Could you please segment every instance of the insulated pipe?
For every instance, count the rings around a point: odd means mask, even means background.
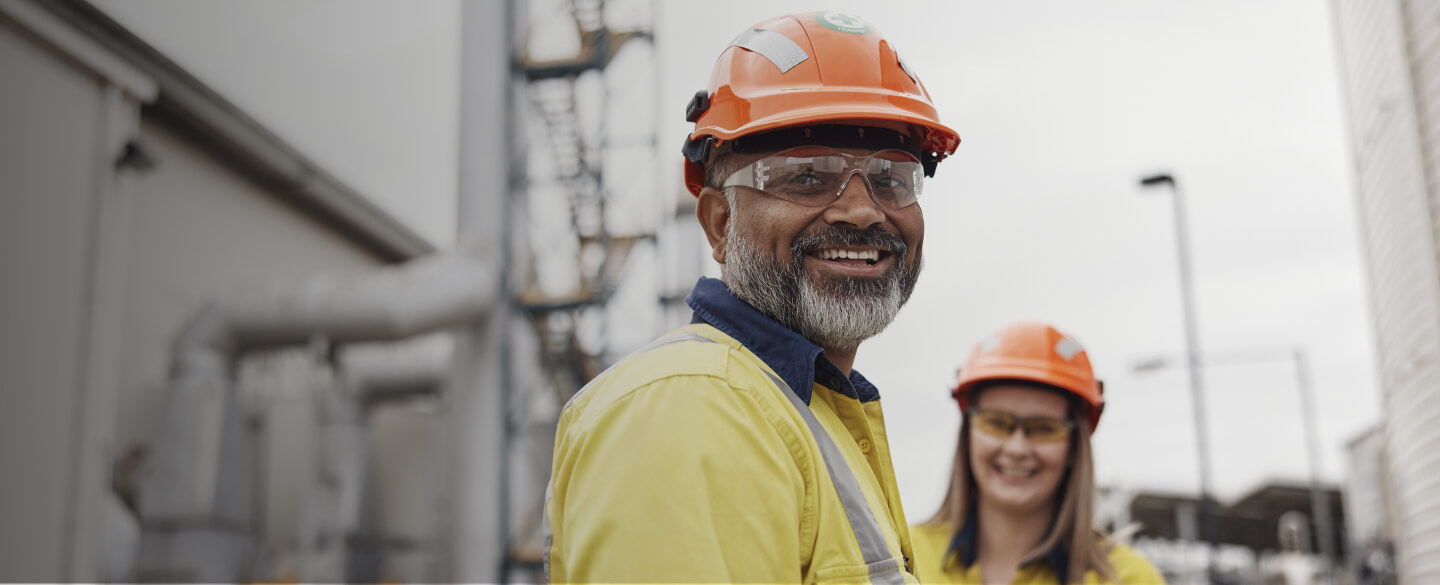
[[[510,203],[524,188],[526,171],[527,134],[516,128],[523,117],[517,102],[516,34],[523,31],[530,12],[524,0],[461,3],[460,105],[457,192],[457,223],[458,249],[493,265],[498,276],[493,286],[503,305],[488,320],[457,330],[455,355],[445,395],[446,463],[441,467],[443,523],[436,536],[445,549],[429,582],[510,582],[504,571],[508,545],[507,434],[510,388],[518,386],[512,350],[529,339],[511,304],[509,282],[515,250],[514,230],[523,229],[524,219]]]
[[[233,378],[234,366],[244,352],[268,348],[303,344],[318,337],[336,343],[395,340],[478,319],[496,304],[495,273],[467,256],[426,256],[401,265],[359,275],[318,275],[297,283],[220,296],[210,302],[189,322],[175,343],[171,380],[198,376],[222,375]]]
[[[346,346],[340,354],[338,371],[348,394],[367,409],[389,402],[417,396],[438,395],[447,378],[454,351],[454,337],[449,334],[433,334],[402,344],[366,344]]]
[[[396,536],[375,525],[370,471],[375,457],[369,452],[370,412],[386,404],[422,397],[439,397],[442,391],[454,352],[454,339],[452,333],[436,333],[398,343],[348,345],[339,352],[336,369],[340,391],[325,403],[336,416],[321,421],[321,460],[330,463],[339,482],[315,482],[309,487],[318,497],[312,498],[306,510],[324,508],[331,513],[319,515],[328,523],[322,526],[309,526],[319,535],[330,536],[327,549],[307,558],[317,570],[302,577],[310,582],[377,582],[385,576],[377,571],[382,567],[388,544]],[[380,558],[356,559],[357,547]],[[422,538],[431,555],[441,552],[432,541]],[[440,495],[436,486],[436,491],[429,496],[432,500]]]
[[[236,581],[248,579],[254,551],[253,521],[255,464],[248,418],[234,396],[235,366],[248,351],[304,344],[318,338],[333,343],[397,340],[456,325],[478,323],[498,305],[496,271],[466,256],[434,256],[356,276],[317,275],[294,284],[223,294],[206,305],[188,323],[175,344],[171,378],[162,417],[157,426],[150,465],[139,496],[143,533],[137,578],[167,580]]]

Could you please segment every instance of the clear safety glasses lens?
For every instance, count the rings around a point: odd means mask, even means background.
[[[1072,420],[1048,417],[1019,417],[1004,412],[972,409],[969,414],[970,423],[978,430],[992,437],[1003,439],[1011,437],[1017,427],[1022,428],[1030,441],[1037,443],[1059,442],[1068,439],[1074,425]]]
[[[895,149],[883,150],[863,157],[842,153],[831,148],[810,146],[791,149],[760,159],[735,171],[723,183],[724,187],[740,186],[759,190],[783,200],[803,206],[822,207],[834,203],[853,175],[859,174],[868,185],[873,201],[885,208],[900,209],[915,204],[922,190],[924,175],[923,165],[910,153]]]

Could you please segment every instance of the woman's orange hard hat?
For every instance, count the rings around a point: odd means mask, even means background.
[[[968,356],[951,391],[963,411],[967,408],[972,388],[981,382],[993,380],[1018,380],[1042,383],[1075,395],[1086,405],[1093,432],[1104,408],[1103,383],[1095,378],[1087,353],[1081,344],[1072,337],[1047,324],[1035,322],[1017,322],[1001,328],[975,345]]]

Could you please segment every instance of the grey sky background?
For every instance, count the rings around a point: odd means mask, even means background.
[[[1328,479],[1343,477],[1343,443],[1377,422],[1380,413],[1346,126],[1328,4],[1309,0],[930,2],[744,0],[710,3],[665,0],[656,8],[660,104],[612,90],[616,118],[647,128],[659,114],[661,186],[680,197],[678,148],[688,129],[681,112],[690,95],[706,85],[714,58],[743,28],[774,15],[813,9],[840,10],[863,16],[892,42],[930,90],[944,122],[960,132],[963,144],[926,187],[926,269],[912,300],[889,330],[861,348],[856,367],[881,386],[901,489],[912,520],[928,516],[942,497],[960,418],[946,390],[970,345],[991,330],[1018,317],[1050,321],[1083,341],[1106,384],[1109,406],[1094,438],[1102,484],[1193,493],[1197,476],[1190,400],[1181,368],[1142,374],[1130,371],[1136,361],[1157,356],[1179,359],[1183,338],[1171,202],[1164,191],[1141,191],[1136,180],[1146,172],[1175,174],[1188,199],[1201,351],[1220,358],[1267,355],[1300,347],[1308,353]],[[99,0],[100,6],[293,144],[443,248],[454,242],[459,3]],[[1205,369],[1216,485],[1222,498],[1234,497],[1268,479],[1302,480],[1308,476],[1293,363],[1280,359],[1251,365],[1213,366]]]

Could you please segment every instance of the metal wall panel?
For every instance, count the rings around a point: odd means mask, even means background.
[[[76,472],[70,456],[77,447],[76,423],[82,404],[81,391],[91,267],[91,238],[97,179],[95,172],[103,103],[100,81],[0,23],[0,67],[7,81],[0,84],[0,269],[4,282],[0,289],[0,444],[5,476],[0,493],[0,516],[7,524],[0,537],[0,581],[63,581],[71,541],[68,500]]]
[[[1369,271],[1372,308],[1386,418],[1383,431],[1394,514],[1392,528],[1400,576],[1404,583],[1440,583],[1440,431],[1440,398],[1433,390],[1440,385],[1440,275],[1436,268],[1440,234],[1434,228],[1440,221],[1440,78],[1440,4],[1427,0],[1337,0],[1333,2],[1347,88],[1357,171],[1357,189]]]
[[[327,214],[299,206],[286,190],[266,187],[238,171],[238,162],[202,145],[191,128],[175,128],[150,119],[139,123],[140,101],[155,98],[156,84],[103,44],[46,11],[46,5],[18,0],[0,0],[0,223],[0,363],[0,459],[8,473],[0,489],[0,580],[45,582],[123,580],[129,577],[105,572],[107,566],[131,563],[133,536],[107,540],[100,535],[134,532],[110,487],[134,480],[159,413],[174,338],[187,319],[209,298],[233,288],[327,272],[364,272],[383,263],[375,247]],[[240,385],[276,393],[306,391],[291,382],[312,372],[314,363],[280,356],[247,360]],[[121,145],[132,138],[153,164],[142,170],[116,164]],[[267,501],[277,510],[296,510],[300,490],[274,490]],[[278,461],[265,477],[280,486],[305,471]],[[314,448],[308,435],[276,448],[302,453]],[[434,524],[432,517],[410,512],[401,522]],[[201,555],[207,547],[204,542],[187,544]]]
[[[1440,317],[1410,326],[1423,332],[1396,372],[1386,372],[1395,378],[1396,409],[1391,417],[1395,422],[1390,450],[1403,452],[1404,461],[1397,462],[1403,525],[1406,544],[1401,560],[1401,577],[1417,583],[1440,582],[1440,393],[1440,341],[1429,333],[1440,328]],[[1430,232],[1430,259],[1440,258],[1440,202],[1440,4],[1431,0],[1405,0],[1402,9],[1415,91],[1427,171]],[[1440,295],[1433,294],[1421,303],[1440,304]],[[1432,272],[1429,276],[1432,284],[1440,282],[1440,277]]]

